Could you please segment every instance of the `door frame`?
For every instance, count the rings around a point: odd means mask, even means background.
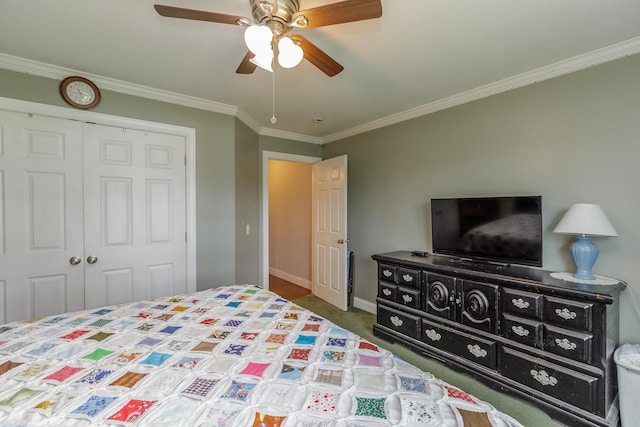
[[[261,209],[262,217],[262,237],[262,246],[261,255],[262,273],[260,279],[260,286],[268,291],[269,287],[269,190],[268,192],[269,183],[268,164],[269,160],[281,160],[302,163],[316,163],[322,160],[320,157],[292,154],[280,152],[266,151],[262,151],[262,205]]]
[[[83,122],[91,122],[102,125],[177,135],[185,138],[186,170],[185,184],[186,212],[186,241],[187,292],[191,293],[196,291],[196,172],[195,156],[196,148],[196,132],[194,128],[172,125],[81,110],[77,110],[45,104],[0,97],[0,109],[21,113],[32,114],[64,119],[77,120]]]

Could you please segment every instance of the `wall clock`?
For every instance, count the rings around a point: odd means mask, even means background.
[[[87,110],[95,107],[100,103],[101,95],[97,86],[91,81],[85,78],[78,76],[71,76],[64,79],[60,85],[60,93],[64,100],[71,106],[78,109]]]

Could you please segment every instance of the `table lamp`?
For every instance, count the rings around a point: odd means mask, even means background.
[[[595,278],[591,271],[599,253],[598,247],[592,242],[591,237],[611,237],[618,236],[618,234],[598,204],[574,204],[568,210],[552,232],[557,233],[575,235],[577,240],[571,244],[570,250],[577,268],[577,270],[572,276],[582,280],[594,280]]]

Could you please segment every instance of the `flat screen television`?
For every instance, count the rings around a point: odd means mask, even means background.
[[[446,255],[467,260],[491,262],[502,264],[515,264],[542,267],[542,227],[541,196],[510,196],[506,197],[441,198],[431,199],[432,231],[432,253]]]

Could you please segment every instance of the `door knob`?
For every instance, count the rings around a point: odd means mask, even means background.
[[[74,256],[72,257],[71,257],[69,261],[71,265],[76,265],[80,263],[81,263],[81,258]]]
[[[337,243],[342,244],[349,243],[349,240],[347,239],[341,239],[337,241],[339,242]]]
[[[98,258],[96,256],[92,255],[87,258],[87,263],[91,264],[95,264],[98,260]]]

